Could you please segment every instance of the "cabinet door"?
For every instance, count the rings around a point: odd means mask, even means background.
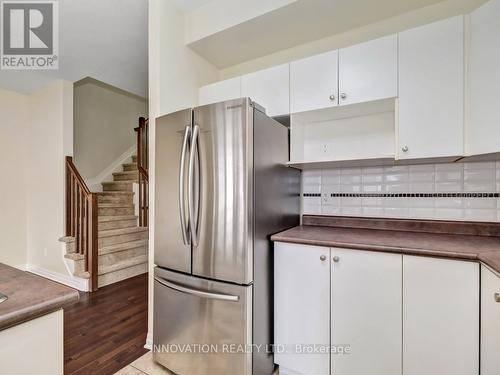
[[[248,74],[242,77],[242,96],[249,97],[254,101],[266,109],[266,114],[270,116],[276,116],[289,114],[289,64],[285,64]]]
[[[325,354],[310,354],[297,352],[295,345],[300,344],[330,346],[330,248],[282,243],[275,243],[274,260],[274,327],[276,351],[274,357],[276,362],[284,372],[290,370],[295,373],[306,375],[329,375],[330,357],[328,350]],[[285,348],[288,352],[280,352]]]
[[[208,85],[204,86],[199,89],[199,105],[203,105],[234,99],[241,97],[241,77],[234,78],[218,82]]]
[[[482,265],[481,272],[481,375],[497,375],[500,371],[500,278]]]
[[[332,374],[367,375],[401,375],[402,329],[401,315],[402,303],[402,255],[370,252],[332,248],[331,295],[331,329],[332,345],[348,344],[351,348],[351,354],[345,355],[333,354],[331,364]]]
[[[403,375],[437,374],[442,375],[478,375],[479,371],[479,263],[411,256],[403,256]]]
[[[335,106],[338,104],[338,52],[336,50],[290,63],[290,112],[294,113]]]
[[[500,76],[500,0],[494,0],[488,2],[470,15],[469,82],[470,117],[466,131],[466,151],[468,155],[500,152],[500,113],[499,98]]]
[[[396,153],[399,159],[459,156],[463,155],[464,93],[464,26],[463,17],[459,16],[406,31],[399,34],[399,138]]]
[[[397,35],[393,35],[374,40],[339,50],[339,104],[343,105],[359,103],[388,98],[397,97]]]

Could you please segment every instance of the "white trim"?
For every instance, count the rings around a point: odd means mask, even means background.
[[[29,264],[26,264],[26,271],[30,272],[43,277],[51,280],[68,286],[78,290],[86,292],[90,291],[89,286],[89,280],[69,275],[65,275],[60,273],[54,272],[41,267]]]
[[[112,174],[115,172],[120,172],[121,170],[122,164],[127,162],[136,152],[137,146],[134,144],[114,161],[103,170],[99,174],[92,178],[86,179],[86,183],[91,191],[97,192],[102,190],[101,183],[107,181],[112,181]]]
[[[145,345],[144,346],[145,349],[152,350],[153,342],[153,336],[152,332],[148,332]]]
[[[26,271],[27,269],[27,264],[17,264],[19,265],[14,265],[13,267],[18,269],[22,271]]]

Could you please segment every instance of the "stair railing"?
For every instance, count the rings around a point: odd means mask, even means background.
[[[139,174],[139,226],[144,227],[148,227],[149,201],[149,173],[148,175],[149,167],[149,143],[148,139],[149,133],[149,120],[143,117],[139,117],[139,126],[134,129],[137,134],[137,166]]]
[[[97,290],[98,286],[98,195],[89,190],[74,164],[71,156],[66,156],[66,236],[75,238],[74,244],[76,253],[84,256],[85,264],[84,271],[90,275],[90,287],[91,291]]]

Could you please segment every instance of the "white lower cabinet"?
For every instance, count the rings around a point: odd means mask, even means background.
[[[480,267],[479,263],[445,259],[283,243],[276,242],[275,247],[275,362],[280,365],[280,373],[291,375],[479,375],[480,309]],[[500,287],[500,278],[484,267],[482,273],[481,375],[498,375],[500,371]],[[316,352],[330,345],[333,354]],[[313,355],[306,350],[316,350]]]
[[[5,375],[31,375],[35,374],[46,375],[63,375],[64,371],[64,314],[62,309],[56,311],[0,331],[0,374]]]
[[[280,365],[280,374],[324,375],[330,374],[341,375],[397,375],[401,373],[401,255],[379,253],[282,243],[275,243],[275,341],[276,347],[275,362]],[[306,354],[306,350],[320,350],[331,346],[335,354]],[[297,343],[303,353],[297,353]],[[278,352],[286,349],[286,353]]]
[[[402,303],[402,255],[332,248],[331,291],[331,337],[332,345],[349,345],[351,349],[350,354],[333,354],[331,362],[331,374],[340,375],[401,375],[402,329],[401,315]]]
[[[498,375],[500,372],[500,277],[493,273],[486,267],[482,266],[481,271],[481,375]]]
[[[448,375],[479,375],[479,264],[474,262],[457,261],[413,256],[403,256],[403,375],[420,375],[425,374]]]
[[[280,364],[280,374],[325,375],[330,374],[330,354],[319,354],[299,353],[297,345],[304,350],[312,345],[328,347],[330,343],[330,302],[329,298],[330,288],[330,248],[284,243],[275,243],[274,258],[274,305],[275,363]]]

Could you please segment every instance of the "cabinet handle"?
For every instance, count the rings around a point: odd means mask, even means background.
[[[496,302],[499,303],[500,303],[500,293],[495,293],[494,296]]]
[[[325,255],[321,255],[320,258],[321,261],[325,261],[326,260],[326,256]]]
[[[334,262],[338,263],[340,259],[339,258],[338,256],[334,256],[333,259]]]
[[[347,98],[347,94],[345,93],[341,93],[340,95],[341,99],[345,100]]]
[[[405,145],[402,147],[402,151],[404,152],[408,152],[409,149],[407,145]]]
[[[334,96],[333,94],[329,96],[330,101],[335,101],[335,94]]]

